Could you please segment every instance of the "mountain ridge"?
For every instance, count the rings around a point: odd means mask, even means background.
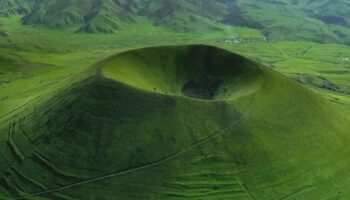
[[[350,16],[347,11],[350,7],[350,4],[345,1],[332,1],[328,0],[316,1],[281,0],[277,1],[264,0],[260,1],[256,0],[173,0],[166,1],[156,0],[133,0],[126,2],[122,0],[56,0],[44,1],[32,0],[28,1],[20,0],[10,0],[9,2],[2,0],[0,6],[0,16],[10,16],[16,14],[23,15],[22,23],[28,25],[36,25],[53,28],[64,28],[75,27],[76,32],[101,33],[113,33],[126,27],[130,24],[141,24],[147,21],[155,26],[181,32],[198,32],[219,31],[231,26],[247,27],[259,30],[268,38],[272,40],[286,39],[291,40],[307,40],[324,43],[350,43]],[[17,9],[12,6],[21,4]]]

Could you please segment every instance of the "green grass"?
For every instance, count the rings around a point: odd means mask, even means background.
[[[172,47],[150,48],[123,53],[99,63],[89,70],[70,80],[40,101],[32,104],[28,109],[16,117],[12,117],[9,125],[3,124],[9,135],[1,134],[1,141],[8,141],[1,147],[3,187],[13,196],[37,195],[49,199],[55,198],[72,199],[109,199],[117,196],[123,199],[233,199],[276,199],[288,196],[299,198],[317,199],[337,194],[340,189],[344,198],[348,198],[347,179],[342,175],[348,163],[343,158],[349,148],[341,148],[349,140],[347,133],[349,118],[339,107],[282,75],[237,55],[206,46],[186,47]],[[221,98],[211,101],[181,96],[178,86],[174,91],[166,86],[173,82],[180,84],[206,74],[222,80],[224,85],[231,82],[228,78],[235,80],[229,91],[245,90],[248,83],[256,86],[250,93],[242,92],[234,98]],[[204,63],[196,62],[212,56],[213,61]],[[154,85],[161,87],[167,92],[151,90]],[[196,56],[195,62],[189,62],[187,56]],[[145,71],[145,62],[150,70]],[[328,184],[331,177],[334,185]],[[174,72],[178,80],[173,81]]]
[[[183,96],[185,90],[193,95],[204,96],[210,96],[215,99],[226,99],[237,98],[238,95],[254,92],[258,86],[259,79],[257,70],[238,56],[234,57],[228,52],[218,50],[214,48],[199,46],[191,46],[189,47],[168,47],[149,49],[143,49],[129,53],[120,54],[113,59],[103,68],[102,73],[107,77],[125,83],[134,87],[164,94],[178,95]],[[218,66],[212,66],[214,62]]]
[[[259,31],[247,28],[236,28],[202,34],[173,33],[167,29],[132,25],[114,35],[74,33],[74,29],[61,31],[21,25],[18,16],[0,20],[8,36],[0,39],[1,53],[0,88],[0,158],[1,196],[22,196],[78,182],[78,186],[39,195],[29,199],[141,199],[348,199],[350,195],[348,173],[349,169],[348,152],[349,107],[350,103],[348,81],[349,73],[341,72],[348,69],[348,64],[342,61],[349,51],[347,46],[336,44],[319,44],[301,41],[264,42]],[[167,47],[168,45],[208,44],[241,54],[298,80],[311,76],[316,81],[298,83],[259,64],[251,64],[250,60],[239,61],[236,69],[226,74],[225,61],[213,60],[212,73],[228,86],[234,95],[224,95],[222,86],[211,101],[187,97],[182,91],[184,83],[206,73],[205,62],[189,62],[194,54],[189,54],[188,47]],[[325,78],[341,89],[335,91],[322,87],[325,83],[316,77]],[[246,40],[236,45],[224,41],[232,36],[240,36]],[[208,50],[205,46],[197,49],[196,60],[201,61]],[[119,54],[125,51],[150,46],[164,46],[159,49],[145,49]],[[239,56],[220,50],[234,61]],[[99,181],[92,178],[112,175]],[[95,71],[102,66],[102,76]],[[313,89],[306,89],[301,83]],[[237,70],[249,68],[253,70]]]

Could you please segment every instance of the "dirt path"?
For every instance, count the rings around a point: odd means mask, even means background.
[[[162,159],[142,166],[126,170],[113,173],[106,175],[93,178],[78,182],[74,183],[61,187],[48,190],[30,194],[25,196],[15,198],[9,198],[11,199],[24,199],[28,198],[42,195],[55,192],[79,186],[90,183],[101,181],[110,178],[123,175],[130,173],[139,171],[153,167],[160,165],[166,162],[176,158],[187,152],[188,152],[197,147],[221,135],[221,132],[219,132],[215,134],[206,138],[191,146],[179,152],[166,157]],[[10,199],[6,197],[5,197],[0,197],[0,199]]]

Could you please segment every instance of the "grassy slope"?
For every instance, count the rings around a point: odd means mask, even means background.
[[[34,2],[34,0],[23,1],[21,0],[1,0],[0,3],[0,16],[4,17],[5,16],[10,16],[20,14],[24,14],[28,13],[32,9]]]
[[[218,82],[218,88],[216,89],[212,86],[204,84],[202,89],[213,87],[214,99],[227,99],[236,98],[236,95],[245,94],[255,90],[256,84],[259,79],[256,70],[251,66],[243,61],[238,57],[230,56],[234,59],[230,60],[226,58],[226,52],[216,51],[212,48],[200,47],[185,48],[169,47],[168,46],[158,49],[144,50],[142,49],[131,54],[128,53],[119,55],[110,61],[103,70],[103,74],[107,77],[120,81],[132,86],[150,91],[166,94],[178,95],[183,96],[183,88],[189,80],[198,82],[205,77],[207,82]],[[241,64],[233,70],[224,66],[229,65],[235,65],[235,62]],[[215,67],[211,66],[211,63],[217,63]],[[203,59],[203,55],[207,55],[207,59]],[[189,88],[194,91],[197,88]],[[239,87],[236,83],[240,83]]]
[[[22,22],[26,24],[45,26],[45,27],[62,29],[67,28],[76,27],[78,31],[92,33],[100,32],[105,33],[111,33],[124,27],[128,23],[136,23],[139,17],[138,17],[132,12],[136,9],[127,5],[124,1],[110,0],[94,1],[90,0],[58,1],[52,0],[54,1],[42,2],[37,2],[32,11],[24,16]],[[128,5],[135,5],[137,8],[137,3],[131,0]]]
[[[223,31],[197,35],[198,34],[176,34],[157,28],[152,28],[148,25],[140,26],[129,26],[127,30],[121,31],[115,35],[97,35],[73,34],[66,31],[54,31],[37,27],[21,26],[18,17],[8,19],[1,19],[1,22],[9,33],[9,36],[1,39],[0,43],[3,48],[2,54],[4,58],[9,57],[12,59],[21,61],[23,67],[28,63],[34,63],[54,65],[64,73],[66,67],[70,67],[78,72],[82,67],[89,66],[103,57],[116,53],[122,50],[131,48],[155,45],[169,44],[168,38],[172,38],[172,43],[184,44],[187,43],[208,43],[239,52],[258,60],[269,66],[274,67],[278,70],[293,76],[297,73],[301,78],[311,76],[317,80],[306,83],[313,86],[317,89],[330,82],[341,89],[335,92],[336,97],[331,98],[336,101],[340,98],[340,103],[344,103],[348,102],[346,93],[350,92],[347,85],[348,69],[349,63],[343,62],[343,58],[347,58],[347,51],[345,46],[325,44],[321,45],[309,42],[281,42],[273,43],[253,42],[257,39],[263,38],[258,31],[252,29],[238,28],[228,28]],[[9,79],[15,85],[17,80],[22,81],[21,75],[11,74],[6,73],[3,77],[4,82],[9,83]],[[241,44],[235,45],[223,42],[233,36],[238,36],[242,38],[246,41]],[[12,65],[3,64],[2,68],[12,68]],[[332,90],[319,90],[326,95]],[[328,79],[319,81],[319,76]],[[63,38],[58,45],[57,38]],[[323,71],[318,70],[319,65],[323,67]],[[11,84],[5,84],[4,87],[12,87]],[[310,64],[313,68],[304,68]],[[68,69],[66,74],[72,73]],[[26,80],[31,81],[27,75]],[[157,40],[153,37],[157,34]],[[9,95],[1,95],[4,98]],[[17,105],[22,104],[18,101]],[[327,48],[327,52],[323,50]],[[9,61],[1,61],[6,63]],[[9,90],[14,92],[17,90]]]
[[[206,1],[191,0],[193,1],[187,0],[180,1],[170,0],[165,3],[162,1],[156,0],[150,2],[147,6],[141,9],[140,13],[145,16],[154,21],[154,25],[166,27],[172,30],[182,32],[204,32],[216,30],[222,30],[223,25],[219,23],[228,12],[228,8],[226,4],[219,1],[212,1],[204,0]]]
[[[258,58],[258,60],[275,69],[298,80],[305,85],[315,88],[333,101],[348,104],[349,100],[345,100],[349,93],[349,69],[350,63],[346,60],[348,57],[348,50],[347,46],[344,46],[332,44],[318,44],[310,42],[300,41],[280,41],[268,46],[262,43],[248,43],[240,45],[237,45],[239,50],[243,54]],[[233,48],[226,45],[224,47]],[[330,96],[327,94],[333,94]]]
[[[339,108],[292,81],[264,67],[251,65],[259,71],[257,76],[248,71],[241,74],[259,81],[256,92],[223,101],[204,101],[178,96],[159,94],[152,91],[134,88],[113,80],[106,79],[89,71],[79,77],[83,80],[72,79],[73,85],[64,86],[48,100],[43,99],[21,115],[11,119],[9,135],[1,135],[3,141],[8,140],[1,148],[3,187],[12,186],[8,191],[16,196],[20,196],[62,186],[115,172],[115,177],[87,183],[53,193],[42,195],[47,198],[62,198],[109,199],[117,196],[123,199],[181,199],[185,198],[222,199],[232,198],[239,199],[278,199],[286,197],[305,199],[318,199],[335,195],[348,198],[348,181],[344,175],[348,164],[344,158],[349,150],[346,146],[349,139],[347,133],[349,119]],[[247,63],[234,61],[236,65],[233,72],[237,74],[236,68],[246,68]],[[154,56],[150,64],[158,63],[162,63],[163,57]],[[208,57],[207,51],[199,51],[198,56]],[[180,55],[173,62],[188,59]],[[148,74],[147,78],[157,77],[157,74]],[[147,48],[144,56],[150,56]],[[217,62],[219,68],[224,63]],[[241,81],[235,85],[241,87]]]
[[[237,0],[230,15],[224,22],[257,28],[263,31],[264,35],[273,40],[307,40],[325,43],[332,42],[336,42],[349,43],[349,31],[347,26],[340,25],[335,22],[322,21],[323,17],[333,19],[342,20],[348,23],[349,21],[349,16],[345,14],[348,4],[341,1],[294,1],[290,0],[278,1]]]
[[[349,4],[341,0],[335,1],[326,0],[322,1],[301,2],[293,0],[275,1],[239,0],[235,1],[217,0],[183,0],[179,1],[171,0],[165,2],[157,0],[148,1],[138,0],[133,0],[126,3],[122,0],[103,0],[99,1],[87,0],[59,0],[61,1],[54,0],[45,2],[37,1],[34,7],[31,11],[30,6],[22,6],[24,11],[18,13],[26,13],[23,19],[24,24],[38,25],[53,28],[60,28],[75,27],[77,31],[93,33],[99,32],[110,33],[123,29],[130,23],[142,24],[144,21],[148,21],[157,26],[163,27],[180,32],[201,32],[224,29],[225,25],[223,23],[232,25],[245,26],[259,29],[263,32],[265,36],[272,40],[306,40],[326,43],[331,42],[350,43],[349,35],[350,19],[346,12]],[[20,0],[11,0],[9,4],[5,3],[0,4],[1,6],[6,8]],[[21,3],[24,5],[31,4],[25,3]]]
[[[339,162],[343,156],[347,154],[347,148],[343,148],[339,141],[334,141],[334,146],[339,147],[339,150],[330,153],[328,158],[322,153],[323,161],[315,158],[320,155],[316,153],[303,158],[299,157],[298,152],[287,151],[295,161],[281,159],[276,153],[280,147],[277,142],[283,145],[283,141],[290,141],[288,140],[298,141],[296,145],[302,145],[298,142],[312,140],[311,144],[320,144],[313,141],[314,137],[309,136],[306,132],[314,133],[317,136],[319,132],[327,133],[329,122],[327,119],[341,119],[334,111],[333,107],[318,98],[307,96],[303,98],[302,95],[297,95],[299,99],[296,101],[305,102],[297,106],[295,111],[290,110],[282,115],[276,116],[271,112],[284,106],[291,108],[283,102],[289,102],[288,98],[284,96],[285,87],[290,87],[289,81],[283,79],[282,82],[287,81],[286,86],[274,86],[274,91],[269,87],[264,89],[264,95],[260,97],[263,105],[257,105],[254,110],[255,117],[248,120],[253,122],[257,120],[263,122],[268,119],[265,124],[248,123],[244,124],[247,128],[246,133],[250,130],[255,133],[252,137],[258,144],[272,144],[267,147],[263,145],[263,149],[267,149],[276,152],[267,157],[274,158],[278,157],[277,161],[272,161],[265,165],[261,165],[262,167],[266,166],[266,169],[258,168],[254,169],[250,174],[240,170],[244,168],[249,169],[248,165],[240,166],[234,166],[220,163],[221,157],[225,158],[229,156],[220,155],[216,165],[221,167],[212,169],[205,160],[199,165],[191,166],[187,166],[187,171],[183,171],[184,167],[178,167],[185,165],[183,160],[190,160],[196,157],[201,160],[206,153],[198,152],[204,150],[195,150],[189,156],[186,152],[186,156],[182,155],[180,161],[175,160],[163,167],[138,172],[131,176],[124,177],[129,180],[131,185],[139,194],[146,195],[154,195],[159,198],[165,194],[150,194],[144,191],[151,191],[152,188],[167,194],[172,193],[175,199],[179,192],[183,194],[187,194],[191,195],[198,194],[198,187],[205,188],[209,188],[207,191],[219,190],[216,187],[208,184],[208,176],[214,185],[220,185],[220,192],[223,194],[228,186],[230,189],[238,187],[237,191],[245,190],[252,191],[252,195],[259,194],[266,196],[276,196],[280,197],[283,195],[288,196],[291,194],[302,192],[296,198],[318,199],[319,196],[325,197],[328,195],[335,198],[343,196],[344,199],[347,199],[347,194],[342,191],[348,191],[346,184],[347,183],[345,171],[347,171],[346,166],[349,163],[343,162]],[[225,33],[212,33],[203,35],[179,34],[175,34],[159,29],[149,28],[148,26],[142,27],[131,27],[126,31],[111,36],[99,35],[72,34],[65,31],[52,31],[44,29],[33,28],[27,27],[23,27],[18,24],[18,19],[14,18],[1,21],[8,24],[5,26],[10,35],[5,40],[1,40],[2,52],[2,56],[8,61],[2,63],[1,69],[5,68],[7,72],[1,76],[12,81],[2,86],[9,94],[1,95],[6,96],[16,93],[18,89],[24,86],[16,85],[25,80],[22,84],[26,86],[30,83],[34,83],[39,74],[41,73],[44,81],[40,83],[50,82],[55,79],[59,81],[75,72],[78,72],[88,66],[100,59],[107,56],[127,49],[146,46],[168,44],[168,39],[172,37],[173,43],[183,44],[186,43],[210,43],[221,46],[228,49],[237,51],[248,56],[258,59],[269,65],[272,64],[276,69],[287,73],[291,73],[295,70],[304,74],[317,75],[317,67],[313,70],[301,67],[296,69],[295,66],[304,66],[307,62],[317,63],[317,65],[323,65],[326,71],[330,65],[334,71],[346,69],[348,65],[340,60],[345,55],[346,49],[339,45],[319,45],[308,42],[296,42],[290,43],[284,42],[271,44],[265,43],[248,42],[237,45],[220,42],[224,39],[233,35],[251,35],[252,38],[261,37],[255,31],[248,29],[235,29],[229,30]],[[290,129],[290,132],[305,133],[305,138],[293,138],[291,134],[286,138],[278,138],[280,132],[274,131],[268,131],[269,135],[265,137],[260,135],[262,130],[268,130],[269,126],[277,127],[282,126],[277,123],[270,124],[271,122],[280,120],[269,120],[265,114],[270,113],[269,117],[280,119],[300,118],[298,111],[310,103],[310,101],[317,106],[323,107],[325,112],[330,114],[326,119],[320,119],[321,116],[315,108],[308,108],[314,111],[312,116],[306,116],[308,122],[312,117],[321,125],[311,125],[316,127],[310,132],[309,126],[304,125],[301,119],[296,121],[292,121],[289,123],[298,124],[296,127],[305,127],[297,130]],[[70,98],[65,99],[57,99],[57,102],[68,102],[64,105],[69,105],[68,103],[85,94],[90,98],[93,93],[92,102],[96,101],[95,97],[101,95],[108,97],[111,92],[122,90],[120,87],[108,81],[98,81],[97,85],[91,88],[91,84],[96,85],[86,81],[87,87],[82,86],[69,93]],[[121,196],[126,193],[131,193],[128,189],[128,185],[121,187],[125,182],[122,176],[101,182],[97,184],[86,185],[78,190],[66,191],[69,195],[75,196],[83,194],[92,189],[100,190],[106,193],[110,192],[110,196],[116,195]],[[256,178],[258,173],[267,175],[275,171],[274,174],[283,173],[280,177],[275,176],[271,178],[271,185],[267,185],[261,188],[251,188],[242,186],[240,183],[251,185],[262,185],[266,179],[259,181]],[[190,121],[202,114],[200,110],[188,116],[183,116],[183,113],[187,113],[189,107],[194,106],[190,101],[189,103],[179,103],[179,110],[184,110],[177,114],[176,112],[176,118],[182,118]],[[49,64],[49,66],[44,65],[38,69],[38,73],[34,70],[26,73],[32,76],[26,77],[16,71],[21,68],[21,63],[28,67],[28,63],[38,63]],[[78,179],[93,174],[88,169],[75,171],[71,169],[66,169],[59,163],[55,163],[54,160],[47,159],[59,169],[69,174],[73,173],[80,176]],[[51,169],[46,169],[50,172],[45,180],[50,183],[52,179],[58,180],[58,184],[64,184],[77,180],[64,177],[57,179],[57,173]],[[134,105],[145,105],[145,107],[156,104],[151,101],[154,96],[147,97],[139,91],[129,95],[132,100],[137,95],[143,102],[145,98],[148,99],[148,105],[135,101]],[[0,110],[2,113],[6,107],[6,102],[11,103],[18,100],[18,103],[11,104],[16,107],[27,102],[27,99],[21,99],[14,95],[14,97],[8,101],[3,100],[0,105],[4,106]],[[273,185],[274,181],[278,185],[278,181],[282,182],[286,182],[290,181],[289,184],[293,185],[293,180],[288,180],[288,177],[298,177],[294,184],[300,186],[300,188],[296,187],[294,191],[288,191],[294,187],[283,188],[283,184],[277,186]],[[346,85],[347,73],[338,75],[338,73],[327,78],[334,80],[345,80],[338,83],[341,85]],[[306,165],[313,169],[326,167],[327,170],[323,170],[319,171],[317,176],[307,177],[307,172]],[[40,89],[40,84],[33,84],[32,90],[27,92],[34,97],[40,95],[44,91]],[[298,166],[294,169],[299,171],[290,170],[290,176],[286,176],[280,168],[287,169],[288,162],[293,163]],[[164,123],[164,115],[159,111],[155,111],[154,118],[155,123]],[[202,126],[214,131],[220,125],[215,124],[194,124],[197,128]],[[171,184],[164,186],[164,180],[156,179],[152,175],[153,173],[162,174]],[[218,149],[209,143],[205,148],[213,154],[212,159],[216,160],[216,153],[212,153],[211,149],[216,149],[219,153],[223,149]],[[62,87],[63,89],[68,86],[55,84],[55,87],[47,87],[47,92],[55,92],[57,87]],[[207,105],[208,109],[206,112],[213,113],[213,110],[217,111],[219,105]],[[307,57],[300,56],[309,45],[316,47],[306,53]],[[235,101],[235,105],[244,111],[248,106]],[[138,185],[141,180],[143,185],[146,180],[150,181],[148,189]],[[281,101],[271,101],[272,97],[277,94],[281,94]],[[103,105],[107,105],[115,101],[114,96],[109,99],[107,98]],[[126,110],[133,109],[126,107],[125,110],[125,116],[137,119]],[[227,174],[227,171],[233,171],[236,169],[240,171],[239,176],[234,174]],[[65,38],[65,41],[72,41],[70,42],[60,42],[59,49],[56,38]],[[245,156],[238,157],[232,163],[241,163]],[[37,191],[43,189],[39,186],[30,186],[32,191]],[[322,181],[329,179],[330,175],[337,178],[332,179],[332,184],[327,183]],[[335,129],[341,129],[343,125],[340,120],[338,124],[334,124]],[[309,157],[315,157],[311,164],[297,164],[300,162],[311,162]],[[203,121],[216,121],[212,118],[206,118],[207,115],[204,114]],[[329,53],[327,59],[319,59],[325,58],[324,51],[327,47]],[[37,173],[35,169],[27,169],[21,168],[22,172],[34,170],[33,174]],[[34,107],[42,107],[41,103],[46,101],[43,98],[42,101],[36,101],[39,105]],[[114,185],[113,191],[105,187],[109,184]],[[90,105],[89,101],[80,105],[84,108]],[[106,106],[105,111],[110,112],[113,116],[113,110]],[[304,93],[298,89],[296,91],[292,90],[290,95],[295,93]],[[346,102],[348,98],[345,94],[340,102]],[[304,152],[299,155],[305,155],[305,152],[309,152],[309,149],[302,149],[299,150]],[[96,162],[87,159],[85,166],[89,166],[91,162]],[[182,127],[185,123],[178,119],[178,125]],[[50,154],[50,150],[43,147],[43,152]],[[32,110],[28,110],[18,116],[24,116]],[[56,108],[64,110],[73,108],[68,107]],[[202,134],[203,130],[198,128],[197,133]],[[87,138],[87,141],[95,141],[95,138]],[[322,141],[322,137],[320,136],[314,140]],[[120,191],[115,191],[115,186],[120,187]],[[99,113],[101,108],[97,109],[92,112]],[[168,169],[172,169],[173,175],[168,173]],[[241,141],[250,140],[249,138],[241,138]],[[9,124],[4,122],[3,126],[7,128]],[[7,132],[0,137],[7,138]],[[61,141],[56,141],[58,146],[62,145]],[[109,164],[101,164],[101,169]],[[95,175],[110,171],[100,171]],[[235,117],[237,113],[233,112],[231,117]],[[302,185],[299,184],[305,180],[309,180]],[[66,160],[69,165],[74,161]],[[6,120],[11,118],[4,117],[1,121]],[[321,72],[321,77],[328,74]],[[101,124],[105,124],[104,119],[101,119]],[[345,186],[337,188],[336,184]],[[243,192],[242,199],[247,198]],[[200,180],[207,179],[205,184]],[[272,106],[264,106],[269,102]],[[140,120],[144,122],[141,118],[146,116],[140,115]],[[20,94],[26,95],[26,92],[20,92]],[[9,72],[8,68],[12,70],[16,72]],[[65,81],[68,85],[70,85],[70,81]],[[274,85],[274,81],[267,85]],[[25,120],[19,123],[26,124]],[[61,73],[57,73],[56,69],[61,71]],[[60,76],[53,77],[49,74]],[[335,93],[338,99],[339,93]],[[284,124],[289,120],[283,120]],[[151,187],[151,183],[157,183]],[[48,198],[60,198],[56,196]],[[313,170],[312,175],[317,173]],[[92,153],[97,155],[98,151]],[[323,93],[328,96],[328,92]],[[170,98],[170,102],[175,101]],[[76,107],[77,111],[81,107]],[[90,116],[86,116],[88,121]],[[77,142],[75,140],[67,142]],[[310,149],[315,149],[313,145]],[[239,147],[237,151],[244,147]],[[306,172],[298,176],[301,172]],[[216,181],[220,179],[220,184]],[[122,101],[128,101],[127,98]],[[144,126],[138,128],[141,130]],[[222,144],[218,138],[219,144]],[[245,149],[251,149],[246,146]],[[252,182],[252,180],[257,180],[256,182]],[[240,133],[245,131],[239,130]],[[141,37],[139,33],[143,33]],[[135,128],[135,132],[139,129]],[[171,190],[168,188],[176,188]],[[311,195],[309,196],[301,196],[303,195]],[[50,66],[55,64],[55,67]],[[330,164],[331,161],[335,164]],[[55,175],[50,175],[51,172]],[[315,191],[314,187],[318,188]],[[157,40],[155,40],[155,33]],[[136,109],[142,109],[142,107]],[[342,107],[344,110],[346,107]],[[224,110],[227,108],[221,108]],[[36,117],[40,118],[40,115]],[[184,132],[189,130],[183,130]],[[174,151],[178,149],[174,148]],[[174,187],[172,184],[176,184]],[[189,184],[187,187],[185,184]],[[292,195],[290,197],[295,197]]]

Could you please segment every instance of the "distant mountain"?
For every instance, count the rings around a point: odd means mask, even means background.
[[[319,42],[340,42],[350,44],[350,2],[343,0],[321,0],[317,1],[311,0],[166,0],[81,0],[0,0],[0,16],[7,16],[19,14],[24,16],[22,20],[24,24],[38,25],[53,28],[70,28],[75,27],[75,31],[82,32],[95,33],[99,32],[112,33],[124,28],[129,24],[149,22],[155,26],[163,27],[174,31],[189,32],[197,31],[202,32],[223,29],[228,26],[235,26],[248,27],[261,30],[264,35],[271,40],[289,39],[308,40]]]
[[[348,11],[350,10],[349,3],[341,0],[322,0],[318,1],[308,0],[235,0],[231,6],[230,15],[223,21],[224,23],[239,26],[245,26],[261,30],[265,36],[273,40],[286,39],[311,40],[318,42],[337,42],[350,43],[350,34],[349,25],[350,15]]]
[[[140,14],[149,18],[153,20],[155,25],[160,26],[164,26],[172,29],[181,31],[185,30],[207,30],[218,29],[218,23],[225,18],[225,16],[229,14],[229,1],[221,0],[171,0],[167,1],[159,0],[153,0],[144,5],[140,12]]]
[[[34,0],[0,0],[0,16],[9,16],[19,14],[25,14],[30,12],[34,3]]]
[[[134,1],[130,1],[126,2],[122,0],[51,0],[44,2],[40,1],[36,3],[32,12],[23,17],[23,24],[30,24],[43,25],[48,27],[63,28],[74,26],[79,26],[78,31],[83,31],[92,33],[97,32],[111,33],[119,29],[123,26],[123,23],[131,23],[135,21],[134,11],[136,13],[138,4]]]
[[[92,32],[98,32],[111,33],[122,28],[125,23],[136,23],[138,18],[148,18],[157,26],[163,26],[173,30],[184,31],[190,31],[202,29],[215,29],[219,21],[223,19],[229,12],[226,0],[171,0],[167,1],[159,0],[134,0],[130,1],[118,0],[52,0],[44,2],[40,1],[36,2],[32,11],[24,16],[23,23],[28,24],[43,25],[48,27],[65,28],[73,26],[80,26],[79,31]]]

